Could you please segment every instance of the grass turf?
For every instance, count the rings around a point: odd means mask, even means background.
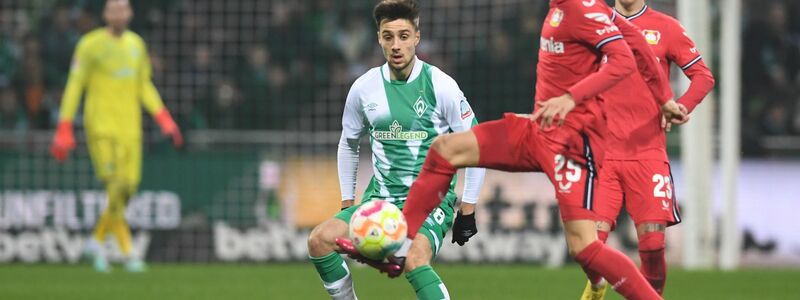
[[[88,265],[34,265],[12,264],[0,266],[0,299],[53,299],[57,300],[80,299],[192,299],[328,299],[311,264],[264,264],[244,265],[222,264],[152,264],[146,274],[128,274],[118,267],[110,274],[94,273]],[[578,267],[572,267],[552,270],[534,266],[513,265],[440,265],[435,267],[447,285],[453,299],[578,299],[586,281]],[[744,270],[728,273],[715,271],[689,272],[675,269],[670,271],[665,297],[671,299],[796,299],[800,293],[800,270]],[[414,299],[413,292],[404,278],[389,280],[372,269],[353,267],[356,289],[360,299]],[[613,290],[606,299],[621,299]]]

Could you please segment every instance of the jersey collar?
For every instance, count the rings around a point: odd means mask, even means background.
[[[414,65],[408,79],[404,82],[407,83],[414,81],[421,73],[424,62],[420,60],[417,56],[414,56]],[[392,81],[391,78],[390,69],[388,62],[381,66],[381,70],[384,80],[391,83],[396,83],[399,81]]]
[[[621,16],[625,17],[626,19],[630,21],[637,18],[641,16],[648,10],[648,6],[645,4],[641,9],[640,11],[632,15],[628,16],[626,16],[614,8],[614,11]]]

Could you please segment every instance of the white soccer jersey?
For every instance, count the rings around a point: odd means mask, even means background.
[[[358,148],[360,137],[369,135],[372,152],[373,176],[364,196],[364,200],[381,199],[392,201],[404,201],[413,182],[419,173],[431,144],[436,136],[450,132],[467,131],[478,122],[463,93],[453,79],[439,69],[420,60],[415,57],[414,67],[407,81],[391,80],[388,64],[370,70],[355,81],[347,97],[342,121],[343,129],[338,151],[339,167],[339,176],[343,200],[355,199],[355,186],[358,161]],[[465,187],[462,201],[469,203],[476,203],[484,175],[484,169],[467,168]],[[454,179],[445,202],[452,206],[455,202]]]

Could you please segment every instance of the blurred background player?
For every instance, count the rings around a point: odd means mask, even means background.
[[[140,257],[132,254],[131,234],[124,215],[127,202],[135,192],[140,181],[142,142],[141,105],[154,117],[164,134],[170,136],[175,146],[180,146],[183,142],[179,129],[168,112],[151,80],[151,66],[146,46],[141,37],[126,29],[132,17],[132,10],[127,0],[108,0],[102,14],[108,26],[91,31],[81,38],[74,55],[66,88],[61,105],[58,125],[51,149],[52,155],[60,162],[64,162],[75,147],[73,123],[84,89],[86,90],[83,116],[89,151],[97,178],[105,185],[108,199],[107,205],[95,227],[93,236],[87,248],[94,256],[94,268],[101,272],[109,272],[110,268],[104,252],[104,243],[109,232],[115,237],[120,250],[126,259],[126,270],[133,272],[145,271],[145,265]]]
[[[598,232],[600,240],[605,241],[616,219],[623,204],[634,222],[639,240],[638,247],[641,263],[640,271],[658,293],[663,294],[666,278],[665,243],[665,228],[681,221],[679,210],[674,197],[673,180],[666,148],[666,137],[663,127],[668,130],[672,122],[667,122],[659,115],[659,108],[650,91],[652,84],[648,84],[639,74],[635,73],[604,93],[609,130],[606,139],[606,156],[599,178],[598,199],[602,199],[594,210],[605,220]],[[688,115],[714,87],[714,78],[699,52],[678,21],[647,6],[644,0],[616,0],[615,7],[616,13],[615,18],[623,17],[638,27],[658,58],[660,66],[668,76],[671,62],[676,64],[692,82],[689,88],[677,101],[679,108]],[[607,285],[598,274],[589,274],[590,278],[581,299],[603,299]],[[685,122],[675,121],[679,125]]]
[[[332,218],[315,227],[308,238],[309,255],[332,299],[356,299],[348,267],[336,251],[344,251],[353,256],[358,256],[347,236],[350,218],[360,204],[354,206],[360,139],[368,134],[370,138],[374,174],[362,198],[362,202],[378,199],[392,202],[402,209],[412,183],[420,171],[429,147],[436,137],[443,134],[468,130],[478,122],[463,93],[453,79],[436,67],[416,58],[416,48],[420,41],[419,12],[415,1],[385,0],[376,5],[373,12],[378,31],[377,36],[387,62],[383,66],[373,68],[356,80],[347,97],[342,122],[343,129],[338,150],[339,177],[342,195],[342,211]],[[415,258],[404,262],[406,277],[419,299],[449,299],[449,294],[442,280],[431,267],[430,263],[444,243],[444,238],[453,223],[454,207],[457,200],[454,191],[456,181],[452,180],[439,207],[431,212],[423,226],[415,229],[420,231],[410,252],[415,254]],[[475,232],[474,205],[477,201],[485,169],[467,169],[462,203],[456,220],[453,241],[463,245]],[[392,277],[400,275],[400,268],[389,273]]]

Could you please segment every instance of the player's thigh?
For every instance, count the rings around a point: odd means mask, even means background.
[[[608,223],[612,228],[615,227],[616,220],[624,201],[624,193],[619,172],[619,167],[622,162],[620,161],[606,160],[603,165],[599,170],[598,175],[598,184],[595,193],[595,198],[593,210],[602,219],[601,221]]]
[[[87,144],[95,175],[101,182],[106,182],[114,176],[117,169],[115,162],[115,141],[112,137],[95,135],[88,134],[87,137]]]
[[[530,139],[534,123],[524,115],[519,115],[507,113],[502,119],[482,123],[472,128],[478,143],[479,149],[479,166],[482,167],[513,172],[534,171],[538,168],[531,152],[533,148],[540,146]]]
[[[664,222],[671,225],[681,222],[674,195],[673,182],[668,162],[656,160],[643,160],[639,161],[626,161],[622,170],[625,196],[625,207],[636,225],[646,222]]]
[[[120,179],[123,180],[132,193],[137,188],[141,180],[142,156],[142,143],[140,139],[126,139],[120,141],[117,160],[119,167]]]
[[[595,204],[595,191],[598,185],[597,168],[593,159],[593,148],[588,144],[583,148],[582,159],[585,163],[579,162],[560,153],[552,152],[557,147],[549,147],[544,140],[542,147],[537,148],[536,158],[542,167],[542,171],[548,176],[555,189],[562,221],[585,220],[598,221],[602,219],[593,211]]]

